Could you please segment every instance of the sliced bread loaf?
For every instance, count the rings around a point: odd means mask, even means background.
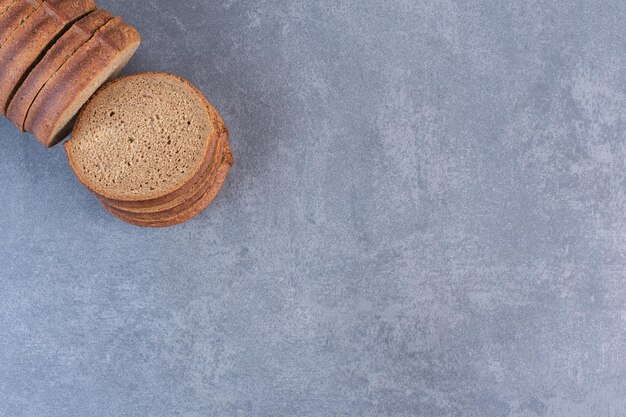
[[[31,14],[39,8],[43,2],[43,0],[16,0],[7,6],[6,10],[0,17],[0,49],[1,49],[13,32],[21,26]]]
[[[142,201],[154,203],[177,192],[195,181],[204,174],[204,168],[208,164],[220,131],[211,107],[201,93],[185,80],[169,74],[157,73],[143,73],[125,77],[110,83],[95,94],[81,112],[75,125],[71,139],[65,145],[69,162],[79,181],[96,194],[106,199],[120,201]]]
[[[59,36],[75,21],[96,8],[94,0],[48,0],[39,8],[27,18],[23,25],[14,31],[0,50],[0,74],[2,74],[2,83],[0,83],[0,108],[5,116],[8,105],[15,92],[30,70],[38,61]]]
[[[205,189],[210,182],[212,173],[216,170],[221,160],[225,145],[228,138],[228,132],[220,118],[218,124],[220,133],[213,152],[211,156],[211,162],[203,171],[202,175],[195,181],[183,187],[175,193],[170,194],[169,198],[164,198],[156,203],[153,201],[121,201],[99,198],[104,202],[112,207],[132,213],[152,213],[161,212],[178,206],[193,199],[195,197],[204,193]]]
[[[104,208],[115,217],[130,224],[142,227],[150,227],[155,228],[168,227],[180,224],[191,219],[208,207],[215,198],[221,189],[224,183],[230,169],[233,164],[233,160],[229,145],[226,142],[226,148],[221,163],[212,179],[211,185],[198,201],[191,206],[183,210],[176,214],[169,214],[161,216],[156,214],[149,220],[137,218],[136,215],[123,213],[103,204]]]
[[[6,116],[19,130],[24,131],[24,122],[31,105],[41,90],[63,64],[106,23],[114,17],[106,10],[96,10],[81,19],[71,26],[47,52],[38,64],[30,72],[13,97],[8,107]]]
[[[0,0],[0,17],[3,15],[16,0]]]
[[[98,88],[110,78],[116,76],[128,62],[140,44],[140,37],[134,27],[125,23],[119,18],[114,18],[101,27],[92,38],[76,51],[61,67],[46,84],[33,102],[26,118],[24,125],[25,130],[33,134],[38,141],[45,146],[50,147],[54,145],[64,138],[69,131],[71,122],[80,109]]]

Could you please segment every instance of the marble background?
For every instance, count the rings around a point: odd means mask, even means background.
[[[142,230],[114,220],[73,178],[61,147],[47,151],[3,120],[0,127],[0,416],[123,416],[291,416],[626,417],[626,2],[619,0],[570,1],[334,0],[305,1],[255,0],[99,0],[99,4],[137,26],[144,42],[126,72],[167,71],[186,77],[206,94],[228,123],[236,164],[215,203],[192,222],[166,230]]]

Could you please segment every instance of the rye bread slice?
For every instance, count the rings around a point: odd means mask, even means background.
[[[42,145],[50,147],[62,140],[69,132],[72,121],[80,109],[98,88],[109,79],[117,75],[129,61],[139,46],[140,42],[140,37],[135,28],[118,18],[114,18],[101,27],[92,38],[79,48],[73,56],[69,58],[45,85],[33,102],[26,118],[24,125],[25,130],[33,134]]]
[[[196,204],[201,197],[205,194],[212,184],[224,157],[226,140],[221,139],[216,147],[217,153],[213,155],[210,170],[207,174],[202,185],[193,191],[189,198],[180,202],[176,205],[164,210],[153,212],[137,213],[124,210],[109,205],[105,202],[101,201],[117,213],[129,216],[137,220],[151,221],[169,216],[175,216],[179,214],[183,211]]]
[[[24,131],[24,123],[31,105],[39,93],[56,72],[81,46],[94,36],[97,30],[114,17],[106,10],[96,10],[81,19],[71,26],[47,52],[38,64],[30,72],[13,97],[8,107],[6,116],[19,130]]]
[[[155,203],[138,201],[130,202],[123,202],[99,198],[105,203],[114,208],[133,213],[150,213],[161,212],[178,206],[194,198],[195,196],[204,192],[203,188],[210,182],[212,173],[216,170],[217,166],[221,161],[221,156],[223,152],[224,144],[228,138],[228,132],[220,118],[218,122],[220,132],[219,137],[214,150],[211,156],[211,161],[204,171],[204,173],[193,183],[183,187],[176,193],[177,195],[168,200],[164,200],[156,204]]]
[[[221,118],[213,106],[198,92],[202,99],[210,116],[211,124],[218,127],[212,134],[213,138],[209,139],[210,143],[209,147],[205,156],[205,160],[200,168],[192,178],[179,188],[165,195],[159,197],[142,200],[137,199],[133,200],[128,200],[110,199],[99,195],[99,199],[108,204],[124,209],[128,208],[133,209],[140,209],[151,207],[157,207],[170,204],[175,200],[179,200],[189,193],[189,189],[192,188],[202,181],[206,181],[207,173],[211,160],[211,156],[214,152],[213,148],[222,134],[227,136],[228,132]],[[173,75],[165,74],[174,77]]]
[[[211,116],[211,124],[217,127],[209,140],[211,143],[208,148],[203,163],[191,179],[185,182],[182,186],[167,194],[160,197],[141,200],[137,199],[133,200],[126,200],[112,199],[101,196],[100,197],[105,203],[124,208],[140,208],[156,206],[169,203],[174,200],[179,199],[188,192],[189,188],[194,187],[198,182],[203,181],[206,177],[206,173],[211,162],[211,156],[221,134],[228,133],[215,109],[206,101],[207,110]]]
[[[170,202],[164,203],[160,205],[151,205],[140,208],[136,207],[128,209],[121,208],[107,203],[101,199],[102,202],[120,213],[134,216],[138,219],[144,219],[148,220],[152,219],[155,215],[160,216],[177,214],[196,203],[208,189],[211,186],[213,178],[216,174],[219,167],[222,161],[227,141],[227,137],[221,136],[216,145],[215,150],[211,158],[211,163],[203,178],[191,187],[189,187],[187,192],[182,196]]]
[[[2,83],[0,83],[0,107],[3,115],[6,115],[7,108],[12,97],[30,71],[47,50],[56,40],[73,22],[97,8],[92,0],[48,0],[26,19],[26,20],[8,39],[0,50],[0,74],[2,74]]]
[[[79,181],[94,193],[107,200],[124,201],[140,201],[150,204],[177,193],[186,186],[193,183],[203,174],[220,132],[212,108],[200,92],[182,78],[162,73],[141,73],[115,80],[100,90],[89,102],[81,112],[73,131],[72,138],[65,145],[68,160]]]
[[[0,15],[0,50],[8,39],[16,29],[23,25],[27,18],[40,7],[44,0],[16,0],[7,6],[6,11]]]
[[[224,183],[228,173],[233,163],[232,155],[228,143],[226,143],[226,147],[223,159],[212,181],[212,184],[206,192],[195,204],[175,215],[160,216],[155,215],[152,220],[144,220],[138,219],[132,215],[127,215],[116,211],[105,204],[102,204],[105,209],[115,217],[123,221],[136,226],[157,228],[174,226],[190,220],[208,207],[215,198],[221,189]]]

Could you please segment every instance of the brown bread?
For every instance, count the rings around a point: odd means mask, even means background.
[[[162,196],[142,200],[138,199],[130,200],[125,200],[113,199],[101,196],[100,199],[107,204],[123,209],[138,210],[142,210],[148,207],[155,207],[169,204],[173,201],[179,199],[187,193],[189,188],[193,187],[199,182],[206,181],[206,172],[209,168],[209,164],[211,161],[211,156],[214,152],[214,147],[219,137],[223,134],[227,136],[228,132],[221,118],[213,106],[198,92],[204,102],[206,109],[210,116],[211,125],[218,127],[212,133],[213,137],[209,140],[210,144],[205,154],[204,161],[192,178],[180,187]],[[173,77],[177,76],[169,75]]]
[[[8,107],[6,116],[19,130],[24,131],[24,123],[31,105],[45,85],[66,61],[104,25],[114,17],[106,10],[96,10],[81,19],[71,26],[55,44],[49,49],[41,60],[28,75],[13,97]]]
[[[164,199],[158,203],[141,201],[127,202],[122,202],[100,198],[105,203],[112,207],[131,213],[148,213],[161,212],[177,206],[191,199],[195,196],[204,192],[203,187],[206,188],[211,179],[211,173],[215,171],[216,167],[220,163],[224,145],[228,137],[228,132],[220,118],[218,124],[221,132],[211,158],[211,164],[207,166],[202,175],[192,184],[183,187],[177,192],[175,196],[168,199]]]
[[[40,7],[44,0],[16,0],[7,6],[6,11],[0,15],[0,50],[11,35],[17,29],[25,22],[28,17]]]
[[[128,62],[140,44],[140,36],[132,26],[124,23],[119,17],[111,20],[99,29],[93,37],[81,47],[63,65],[46,84],[32,104],[25,121],[25,130],[33,134],[38,141],[45,146],[50,147],[62,140],[69,131],[71,123],[75,116],[96,90],[110,78],[116,76]]]
[[[189,187],[188,191],[181,197],[170,202],[155,206],[151,205],[141,208],[124,209],[111,205],[100,199],[102,203],[106,204],[114,210],[122,214],[129,215],[136,219],[151,220],[156,216],[161,217],[169,215],[175,215],[195,204],[206,192],[211,186],[214,178],[222,161],[227,144],[226,137],[221,137],[216,146],[214,154],[211,159],[211,163],[209,168],[206,173],[204,178],[192,187]]]
[[[0,17],[5,13],[16,0],[0,0]]]
[[[175,193],[189,184],[193,184],[205,171],[220,133],[216,118],[203,95],[186,81],[173,75],[160,73],[143,73],[129,76],[112,82],[100,90],[82,110],[73,131],[72,139],[65,144],[69,162],[80,182],[97,195],[109,200],[124,201],[142,201],[149,203]]]
[[[13,32],[0,49],[0,74],[2,74],[2,83],[0,83],[0,107],[2,114],[6,116],[6,111],[10,101],[17,89],[33,67],[48,49],[65,30],[75,21],[95,9],[95,3],[91,0],[48,0],[25,20],[23,24]]]

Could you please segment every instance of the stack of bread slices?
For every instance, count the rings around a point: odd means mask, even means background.
[[[104,208],[116,217],[131,224],[147,227],[163,227],[175,225],[189,220],[208,206],[218,193],[233,162],[231,151],[227,140],[228,132],[216,110],[210,105],[201,93],[185,80],[173,75],[161,73],[140,73],[118,79],[107,84],[94,95],[80,112],[70,139],[64,144],[70,165],[80,182],[97,196]]]
[[[44,146],[50,147],[61,141],[69,132],[72,120],[82,106],[103,83],[117,75],[130,59],[140,44],[139,34],[132,26],[103,10],[98,9],[92,0],[0,0],[0,111],[21,131],[30,132]]]
[[[72,138],[65,145],[69,162],[79,181],[96,195],[106,210],[118,218],[132,224],[150,227],[170,226],[189,220],[209,205],[218,192],[233,161],[227,138],[227,131],[219,115],[198,90],[179,77],[161,73],[141,73],[106,83],[116,77],[132,57],[140,43],[140,36],[131,25],[97,7],[92,0],[0,0],[0,107],[2,114],[22,132],[29,132],[44,146],[51,147],[60,142],[72,131]]]

